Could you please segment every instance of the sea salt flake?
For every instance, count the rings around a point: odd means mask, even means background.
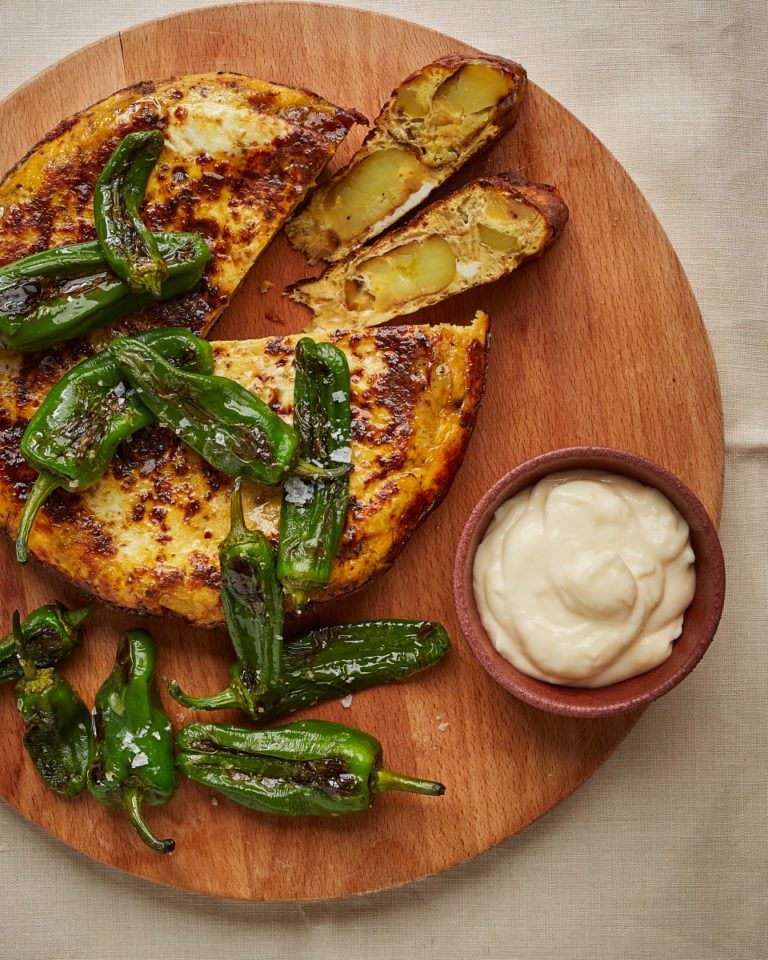
[[[342,463],[351,463],[351,448],[347,446],[341,447],[331,452],[330,459],[335,462]]]
[[[351,693],[342,698],[340,702],[342,706],[346,709],[350,708],[353,700],[353,696]]]
[[[313,496],[313,485],[297,477],[289,477],[285,483],[284,488],[284,498],[287,503],[295,505],[303,505],[311,501]]]

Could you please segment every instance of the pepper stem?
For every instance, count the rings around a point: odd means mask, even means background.
[[[32,657],[27,652],[22,630],[21,625],[20,613],[16,610],[13,614],[12,625],[12,631],[17,657],[23,671],[25,680],[30,681],[36,677],[37,673],[37,668]]]
[[[97,608],[97,604],[93,603],[82,608],[71,611],[67,611],[62,614],[62,618],[68,627],[73,631],[77,630],[93,611]]]
[[[313,595],[305,588],[290,585],[284,586],[295,612],[300,614]]]
[[[175,841],[171,839],[158,840],[150,830],[143,817],[141,809],[142,795],[138,787],[129,787],[124,790],[122,797],[124,808],[135,830],[144,843],[157,853],[171,853],[175,848]]]
[[[400,774],[384,769],[380,769],[374,774],[372,786],[376,793],[391,790],[438,796],[445,794],[445,786],[437,782],[415,778]]]
[[[291,466],[290,473],[297,476],[312,479],[338,479],[346,475],[351,471],[352,467],[351,463],[344,463],[334,467],[322,467],[304,459],[299,459]]]
[[[249,532],[247,527],[245,521],[242,497],[242,477],[237,477],[235,481],[230,500],[230,531],[228,536],[236,540],[244,538]]]
[[[234,689],[230,686],[219,693],[204,697],[193,697],[184,693],[176,681],[171,681],[167,688],[171,697],[182,705],[190,709],[211,710],[238,708],[243,708],[242,702]]]
[[[36,518],[39,511],[45,502],[52,493],[63,485],[61,480],[53,474],[42,471],[38,476],[27,498],[16,537],[16,558],[19,563],[25,563],[27,559],[27,546],[29,537]]]

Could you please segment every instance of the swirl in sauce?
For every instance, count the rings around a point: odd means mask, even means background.
[[[601,687],[647,671],[667,660],[682,629],[683,617],[695,591],[694,557],[687,524],[662,492],[620,475],[586,470],[554,474],[513,496],[499,508],[477,550],[474,563],[474,590],[482,622],[496,650],[523,673],[550,683],[586,687]]]

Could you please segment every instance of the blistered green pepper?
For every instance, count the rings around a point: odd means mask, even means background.
[[[270,703],[253,696],[239,662],[232,666],[230,684],[223,692],[207,697],[192,697],[183,693],[175,681],[169,687],[169,692],[181,704],[192,709],[211,710],[239,708],[256,720],[272,720],[300,709],[386,683],[406,678],[437,663],[450,650],[450,640],[443,626],[432,621],[377,620],[320,628],[284,643],[282,655],[282,682],[278,698]]]
[[[280,512],[277,566],[278,575],[296,610],[300,610],[313,595],[328,583],[343,531],[349,496],[349,474],[334,479],[290,477],[286,482]],[[351,463],[351,431],[350,376],[346,354],[333,344],[316,342],[306,337],[299,340],[295,353],[294,426],[299,436],[299,456],[318,467],[328,469]]]
[[[283,592],[276,575],[273,546],[261,532],[247,529],[243,513],[241,481],[238,477],[231,498],[231,523],[229,532],[219,549],[222,603],[229,635],[238,658],[232,670],[236,690],[231,694],[238,704],[254,716],[261,704],[271,704],[280,696],[282,676],[283,627],[284,615]],[[193,700],[183,693],[174,680],[167,689],[179,703],[186,704]]]
[[[261,532],[247,529],[243,513],[241,481],[238,477],[231,498],[231,524],[229,532],[219,549],[222,603],[229,635],[243,671],[250,677],[249,691],[254,698],[271,703],[277,696],[281,684],[284,610],[282,590],[276,576],[273,546]]]
[[[240,476],[260,484],[276,485],[282,482],[289,470],[298,470],[303,465],[295,463],[298,441],[296,432],[257,397],[233,380],[219,376],[206,376],[177,370],[151,348],[135,339],[119,338],[110,343],[110,350],[139,396],[161,424],[171,430],[212,466],[229,476]]]
[[[0,343],[8,349],[24,352],[39,351],[61,342],[85,335],[95,329],[118,320],[157,301],[152,294],[134,292],[112,272],[98,241],[57,247],[29,256],[0,268]],[[168,269],[168,275],[161,285],[160,298],[165,300],[192,289],[201,279],[212,252],[202,237],[193,233],[158,233],[156,237],[158,249]]]
[[[85,788],[93,750],[93,740],[88,709],[68,681],[51,667],[38,669],[25,644],[18,612],[13,613],[13,631],[18,659],[23,675],[16,685],[16,703],[25,725],[24,745],[40,776],[51,790],[69,796],[77,795]]]
[[[177,736],[177,765],[187,777],[217,790],[234,801],[259,812],[295,816],[313,815],[330,816],[363,811],[369,808],[378,794],[389,789],[436,796],[444,793],[445,787],[437,782],[409,777],[382,769],[382,747],[377,739],[361,731],[338,724],[319,720],[305,720],[281,727],[250,730],[227,725],[196,723],[183,728]]]
[[[71,654],[81,642],[80,626],[94,609],[93,605],[71,611],[58,602],[38,607],[21,622],[21,633],[26,654],[38,668],[53,666]],[[0,683],[21,678],[23,672],[17,656],[15,639],[12,631],[0,643]]]
[[[119,443],[155,420],[153,416],[126,381],[113,356],[106,350],[78,363],[56,384],[29,422],[21,441],[21,452],[29,464],[38,470],[38,476],[27,498],[16,538],[16,557],[19,562],[26,562],[28,538],[38,512],[53,491],[60,487],[74,493],[86,490],[101,478],[109,466]],[[208,342],[183,329],[169,328],[139,334],[135,340],[149,344],[171,363],[183,368],[208,373],[213,369],[213,353]]]
[[[96,234],[103,253],[112,271],[135,293],[148,293],[158,300],[162,295],[162,283],[168,275],[168,267],[163,258],[156,239],[140,216],[139,207],[143,199],[149,177],[163,148],[164,138],[160,130],[145,130],[127,134],[114,151],[96,182],[93,200]]]
[[[176,778],[173,749],[173,734],[170,722],[161,710],[154,681],[155,649],[153,638],[145,630],[132,630],[123,634],[118,647],[115,666],[110,676],[98,691],[93,712],[93,726],[96,739],[95,757],[90,769],[88,783],[91,793],[103,804],[122,806],[140,838],[153,850],[160,853],[172,852],[176,843],[171,839],[158,840],[144,821],[142,807],[163,805],[171,799],[176,789]]]

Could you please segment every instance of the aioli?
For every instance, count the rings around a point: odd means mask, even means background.
[[[647,671],[667,660],[682,629],[683,615],[695,591],[694,557],[687,524],[662,492],[618,474],[584,470],[553,474],[517,494],[499,508],[477,550],[474,563],[474,590],[482,622],[496,650],[519,670],[535,678],[555,684],[586,687],[601,687]]]

